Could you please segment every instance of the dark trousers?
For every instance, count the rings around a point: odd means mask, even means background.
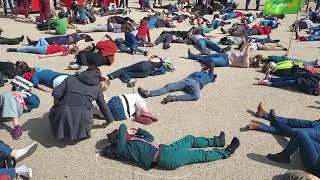
[[[12,2],[12,0],[3,0],[3,2],[4,12],[6,16],[8,15],[7,8],[7,2],[9,5],[10,9],[12,13],[13,14],[14,14],[14,10]]]
[[[16,45],[20,43],[20,38],[11,38],[13,39],[9,38],[0,37],[0,44],[12,45]]]
[[[305,132],[300,130],[295,130],[289,127],[285,124],[280,122],[279,120],[275,120],[274,125],[275,126],[281,131],[286,134],[290,134],[292,138],[291,138],[289,143],[284,149],[282,152],[283,153],[288,156],[289,156],[295,151],[299,149],[301,158],[302,161],[306,170],[315,170],[320,171],[320,167],[314,167],[319,165],[320,149],[320,144],[317,142],[312,138]]]
[[[157,45],[163,42],[164,45],[169,45],[172,41],[172,39],[173,35],[169,33],[165,33],[161,34],[155,41],[154,44]]]
[[[142,61],[124,68],[122,68],[109,74],[108,77],[112,80],[118,78],[123,82],[127,82],[131,80],[131,78],[144,78],[149,76],[152,70],[151,67],[151,63],[147,61]]]
[[[161,5],[162,5],[162,0],[158,0],[158,4]],[[154,0],[154,4],[156,4],[156,0]]]
[[[47,22],[43,23],[37,25],[37,29],[40,31],[45,31],[51,29],[51,30],[55,30],[55,26],[51,24],[50,24]]]
[[[28,17],[29,13],[29,1],[27,0],[17,0],[16,3],[15,13],[16,15],[18,14],[17,7],[21,7],[22,6],[24,10],[24,13],[25,17]]]
[[[101,56],[103,55],[99,53],[95,53],[90,51],[80,51],[77,57],[76,63],[80,65],[84,65],[86,66],[91,65],[95,65],[99,67],[100,66],[106,65],[110,65],[110,63],[108,57]]]
[[[259,10],[260,2],[260,0],[256,0],[256,10]],[[246,0],[246,10],[250,9],[249,8],[249,5],[251,0]]]
[[[298,89],[299,89],[299,86],[297,81],[298,77],[281,77],[279,78],[271,78],[272,87],[292,87]]]
[[[220,147],[222,146],[217,138],[196,137],[189,135],[169,145],[160,145],[160,159],[158,165],[166,169],[175,169],[188,164],[201,163],[213,161],[220,159],[227,159],[232,154],[225,149],[220,149],[208,150],[208,151],[200,149],[192,149],[195,148]]]
[[[48,0],[41,0],[39,1],[40,11],[40,22],[48,21],[50,17],[49,18],[50,14],[50,1]]]

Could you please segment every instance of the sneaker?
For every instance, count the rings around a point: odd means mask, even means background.
[[[164,44],[163,47],[163,49],[169,49],[170,47],[170,45],[166,44]]]
[[[143,52],[144,56],[148,56],[148,51],[145,51]]]
[[[15,150],[15,153],[14,158],[17,160],[15,161],[20,161],[31,155],[37,148],[38,144],[36,142],[22,149]]]
[[[68,68],[73,70],[77,70],[80,69],[80,65],[78,64],[72,64],[74,65],[69,65]]]
[[[23,130],[21,126],[20,125],[16,125],[18,126],[15,126],[12,134],[14,140],[15,139],[16,140],[22,138],[23,136]]]
[[[135,79],[131,79],[131,80],[127,82],[127,87],[130,88],[134,87],[136,83],[136,80]]]
[[[227,34],[226,30],[223,28],[221,28],[221,32],[224,34]]]
[[[87,70],[88,68],[88,66],[84,66],[84,65],[79,67],[81,68],[75,72],[78,73],[78,74],[83,72]]]
[[[141,97],[146,98],[150,97],[150,92],[149,91],[144,89],[140,87],[138,87],[138,92]]]
[[[17,52],[17,48],[9,48],[8,47],[7,52]]]
[[[174,102],[175,100],[175,96],[169,95],[168,96],[164,98],[161,102],[162,104],[166,104],[170,102]]]
[[[22,35],[19,39],[20,42],[23,42],[24,38],[24,35]]]
[[[31,179],[32,177],[32,169],[27,167],[28,166],[23,165],[19,167],[14,168],[16,169],[15,170],[18,175],[28,179]]]
[[[188,49],[188,59],[191,59],[192,54],[190,49]]]

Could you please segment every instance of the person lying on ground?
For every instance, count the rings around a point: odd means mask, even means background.
[[[149,29],[160,28],[166,27],[167,28],[174,28],[173,22],[168,19],[163,19],[156,16],[149,15],[148,17],[148,21],[147,24],[149,28]]]
[[[188,59],[196,60],[203,64],[204,64],[208,66],[213,65],[216,67],[239,67],[244,68],[253,67],[254,62],[252,57],[251,59],[250,56],[250,44],[246,44],[246,46],[242,48],[240,52],[223,53],[219,53],[206,55],[198,55],[191,53],[190,49],[188,49]]]
[[[106,79],[115,80],[113,79],[119,78],[123,83],[127,83],[128,88],[129,87],[134,87],[136,83],[136,79],[132,79],[135,78],[145,78],[149,76],[152,76],[164,74],[168,71],[171,72],[175,70],[172,63],[171,59],[167,58],[163,58],[156,55],[154,55],[150,57],[148,61],[142,61],[120,69],[113,72],[107,75]]]
[[[271,39],[269,35],[268,34],[267,38],[257,38],[253,37],[247,38],[243,36],[240,37],[236,36],[227,36],[220,39],[219,43],[223,45],[238,45],[240,46],[245,42],[250,40],[251,42],[256,43],[266,44],[267,43],[278,43],[281,41],[279,40],[275,40]]]
[[[26,53],[43,54],[43,55],[37,57],[41,58],[45,58],[59,56],[65,56],[69,54],[73,54],[77,53],[78,49],[76,46],[62,45],[49,45],[47,41],[44,39],[39,39],[39,40],[36,45],[36,46],[27,47],[23,48],[9,48],[8,47],[7,52],[17,52]]]
[[[64,45],[77,44],[79,41],[84,40],[87,42],[93,41],[93,40],[90,36],[85,34],[81,34],[73,33],[74,34],[70,34],[63,36],[53,36],[45,38],[44,38],[46,42],[50,45]],[[31,46],[36,46],[39,40],[37,41],[35,41],[31,40],[27,35],[28,45]]]
[[[20,126],[19,118],[23,113],[32,111],[34,109],[39,107],[40,101],[39,97],[37,95],[29,93],[30,92],[17,91],[15,87],[13,87],[11,91],[2,93],[0,96],[0,114],[2,119],[6,121],[12,121],[14,129],[12,131],[12,136],[15,140],[19,139],[23,137],[23,129],[21,125]]]
[[[221,28],[222,33],[225,34],[229,33],[232,36],[237,36],[239,37],[244,36],[261,35],[268,35],[270,34],[272,30],[271,28],[267,26],[255,25],[251,28],[245,23],[243,24],[244,23],[240,23],[242,24],[236,23],[230,29],[226,30],[223,28]]]
[[[230,50],[231,50],[231,46],[228,46],[224,48],[222,48],[210,39],[200,34],[195,34],[197,35],[190,35],[189,37],[190,39],[197,47],[202,54],[206,54],[207,55],[211,53],[210,50],[216,51],[216,52],[220,53],[224,53]]]
[[[5,161],[10,159],[11,160],[13,159],[14,162],[20,161],[30,156],[36,149],[38,145],[37,143],[33,143],[30,145],[24,148],[20,149],[14,149],[12,148],[8,145],[4,143],[0,140],[0,154],[1,158],[0,159],[0,164],[2,165],[7,163]],[[24,165],[20,165],[22,166],[16,167],[0,168],[0,175],[4,176],[5,175],[9,176],[8,179],[14,179],[20,176],[27,179],[31,179],[32,177],[32,169]],[[12,164],[8,165],[12,167]]]
[[[134,94],[128,94],[116,96],[111,97],[111,99],[106,99],[105,97],[105,100],[109,107],[112,113],[112,115],[115,121],[121,121],[131,118],[129,117],[134,117],[134,121],[145,125],[149,125],[153,123],[158,121],[158,118],[149,111],[147,107],[146,103],[142,97],[138,94],[136,93]],[[104,118],[95,102],[93,111],[95,115],[101,118]]]
[[[320,39],[320,34],[316,34],[307,36],[301,36],[297,33],[299,32],[296,32],[296,36],[295,34],[297,40],[304,41],[319,41]]]
[[[0,44],[7,45],[16,45],[21,43],[19,42],[23,42],[24,38],[23,34],[21,37],[13,38],[8,38],[0,36],[0,40]],[[3,31],[0,27],[0,35],[4,32]]]
[[[221,159],[226,159],[230,157],[240,145],[239,139],[235,136],[229,145],[225,148],[225,133],[221,132],[219,136],[214,136],[211,138],[199,137],[195,137],[191,135],[186,136],[172,144],[162,144],[154,143],[154,138],[150,133],[143,129],[139,128],[133,128],[127,129],[126,124],[121,124],[118,130],[113,131],[108,137],[109,143],[101,150],[101,154],[107,158],[130,161],[133,161],[146,170],[150,169],[157,166],[169,170],[173,170],[189,164],[209,162]],[[197,149],[200,148],[206,148],[208,147],[217,147],[222,149],[213,149],[209,150]]]
[[[16,61],[15,63],[11,62],[1,61],[0,64],[0,73],[4,75],[6,77],[10,79],[12,79],[16,76],[21,76],[25,73],[30,70],[30,68],[28,64],[24,61]]]
[[[320,62],[317,60],[306,60],[301,58],[297,58],[285,56],[268,56],[260,54],[257,54],[255,57],[255,58],[258,62],[268,64],[272,62],[275,63],[277,63],[289,60],[294,62],[296,63],[301,62],[304,64],[302,65],[318,67],[320,66]]]
[[[47,69],[43,69],[39,67],[37,67],[31,69],[30,72],[25,73],[23,76],[25,79],[33,83],[34,87],[45,92],[51,92],[52,90],[53,89],[60,85],[69,75],[69,74],[62,73]]]
[[[86,50],[80,51],[76,57],[76,61],[74,65],[69,65],[68,68],[74,70],[80,69],[79,73],[81,71],[85,71],[90,64],[94,65],[98,67],[105,65],[109,66],[113,64],[115,60],[115,54],[118,50],[116,43],[113,40],[108,34],[106,34],[101,41],[97,42],[90,51]]]
[[[288,51],[288,48],[286,48],[280,44],[278,43],[258,43],[254,42],[255,40],[251,39],[253,40],[245,41],[240,47],[241,50],[242,48],[246,47],[246,44],[250,43],[250,51],[256,51],[260,50],[269,51]]]
[[[301,159],[304,167],[306,171],[318,177],[320,177],[319,157],[320,145],[319,141],[314,137],[309,134],[303,129],[294,129],[290,127],[275,116],[275,111],[272,109],[270,112],[270,124],[279,130],[282,134],[287,134],[291,137],[289,142],[287,146],[280,152],[275,154],[268,154],[266,157],[271,160],[277,162],[290,164],[291,160],[291,156],[295,151],[299,149]]]
[[[118,33],[123,32],[123,25],[121,24],[114,23],[110,23],[108,24],[97,24],[97,25],[82,29],[77,29],[76,31],[79,33],[83,33],[100,32],[111,32]]]
[[[280,88],[287,87],[291,87],[291,88],[299,90],[308,94],[317,96],[320,95],[320,74],[304,73],[303,74],[299,74],[299,76],[291,77],[269,78],[271,79],[262,79],[258,81],[257,85],[269,86],[274,87]]]
[[[140,87],[138,89],[138,93],[144,98],[159,96],[166,94],[170,92],[181,91],[183,91],[187,94],[175,96],[173,95],[169,95],[162,100],[161,102],[162,104],[166,104],[170,102],[179,101],[195,101],[199,99],[200,97],[200,92],[203,87],[208,84],[212,82],[215,82],[215,80],[217,76],[214,72],[214,66],[213,64],[210,66],[205,66],[204,64],[202,71],[198,72],[195,72],[191,74],[186,78],[177,82],[168,84],[166,85],[162,88],[155,90],[151,90],[153,91],[146,90]]]
[[[146,51],[142,49],[139,48],[139,45],[137,40],[134,34],[133,33],[131,28],[127,26],[124,26],[125,39],[121,38],[117,38],[116,37],[115,42],[119,50],[122,52],[133,54],[137,52],[144,54],[146,56],[148,55],[148,51]]]
[[[56,139],[60,140],[64,138],[73,141],[85,139],[90,137],[90,132],[93,125],[93,106],[92,102],[95,100],[106,121],[106,124],[110,124],[113,120],[112,113],[109,108],[104,99],[103,93],[110,83],[105,78],[101,77],[101,72],[96,66],[90,66],[86,71],[73,75],[68,76],[60,85],[53,90],[52,95],[54,98],[54,106],[50,109],[49,116],[49,121],[52,133]]]
[[[180,12],[181,11],[180,7],[180,3],[179,2],[175,4],[168,3],[170,4],[166,5],[162,5],[164,6],[153,4],[153,8],[160,9],[164,9],[168,11],[166,12],[164,11],[168,18],[170,14],[171,15],[176,12]]]

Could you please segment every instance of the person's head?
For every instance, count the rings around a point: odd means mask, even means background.
[[[24,61],[16,61],[16,63],[15,64],[17,69],[19,69],[26,70],[30,68],[26,62]]]
[[[64,13],[60,11],[58,14],[58,17],[61,19],[65,17],[65,14]]]
[[[116,157],[116,150],[118,143],[116,142],[112,142],[114,143],[108,143],[101,151],[101,155],[111,159],[115,159]]]
[[[254,57],[249,57],[250,67],[255,68],[259,68],[260,66],[260,61],[259,61]]]
[[[125,25],[124,23],[122,27],[124,32],[127,33],[131,32],[131,27],[129,26],[132,26],[128,23],[125,23]]]
[[[220,17],[219,14],[214,14],[213,19],[218,19]]]
[[[147,17],[145,17],[141,19],[140,24],[141,25],[142,25],[146,24],[148,20],[147,21]]]
[[[116,142],[118,139],[119,134],[119,130],[117,129],[116,129],[110,133],[107,134],[108,141],[111,143]]]
[[[237,9],[237,8],[239,4],[238,2],[232,2],[232,7],[233,9]]]
[[[262,67],[262,72],[265,73],[269,70],[272,70],[272,66],[268,63],[266,65],[265,63]]]
[[[83,4],[78,4],[77,7],[80,11],[86,9],[86,6]]]

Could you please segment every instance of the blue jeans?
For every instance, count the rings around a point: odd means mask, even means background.
[[[47,54],[47,49],[49,45],[47,41],[45,39],[41,38],[37,43],[35,47],[18,48],[17,49],[18,52],[28,53],[43,54]]]
[[[220,25],[221,26],[222,25],[222,21],[218,20],[212,20],[211,24],[210,24],[206,27],[211,28],[217,29]]]
[[[320,34],[315,34],[313,35],[312,35],[305,37],[307,41],[319,41],[320,39]]]
[[[317,0],[316,2],[316,6],[315,10],[318,10],[320,7],[320,0]]]
[[[4,163],[3,162],[3,160],[1,158],[2,156],[7,157],[11,155],[12,151],[12,149],[7,145],[3,143],[0,143],[0,164]],[[0,174],[6,174],[10,175],[11,179],[14,179],[16,177],[16,173],[15,169],[11,168],[7,169],[0,169]]]
[[[311,66],[313,66],[317,63],[314,61],[308,61],[300,59],[293,58],[284,56],[268,56],[268,59],[263,61],[264,63],[268,63],[272,62],[276,63],[284,61],[290,60],[294,62],[299,62],[299,61],[303,62],[304,65]]]
[[[197,44],[197,45],[200,49],[200,51],[211,49],[214,51],[218,52],[222,52],[222,48],[217,45],[216,43],[211,40],[206,38],[201,38],[203,39],[199,39],[196,44]]]
[[[131,52],[130,51],[130,47],[126,46],[125,43],[124,39],[122,38],[117,38],[116,37],[115,42],[117,46],[120,50],[121,51],[127,53]],[[131,47],[133,51],[138,51],[136,52],[144,53],[144,50],[139,48],[138,46],[133,46],[135,47]]]
[[[263,20],[261,23],[263,26],[270,26],[272,29],[277,27],[277,23],[278,25],[277,21],[268,19]]]
[[[224,14],[222,18],[224,19],[222,20],[227,20],[237,18],[237,14],[235,12],[231,12],[231,13]]]
[[[200,83],[195,80],[190,78],[187,78],[180,81],[173,83],[168,84],[164,87],[157,90],[154,90],[150,91],[150,93],[151,97],[156,96],[160,96],[166,94],[170,92],[181,91],[183,91],[187,94],[183,95],[180,95],[175,97],[175,101],[195,101],[199,99],[200,97],[200,92],[201,88],[200,87]]]
[[[298,89],[298,85],[297,81],[298,77],[282,77],[278,78],[271,78],[271,86],[274,87],[289,87],[287,86],[291,87],[296,88]]]
[[[168,14],[173,14],[174,12],[178,12],[178,10],[176,6],[171,4],[169,4],[168,7]]]
[[[147,24],[149,29],[153,29],[156,28],[157,22],[158,21],[157,17],[153,17],[151,18],[150,18]]]
[[[229,66],[229,62],[228,55],[224,53],[216,53],[218,54],[203,55],[199,55],[191,54],[191,59],[196,60],[207,65],[215,64],[213,65],[216,67],[225,67]]]
[[[289,127],[285,124],[278,120],[277,119],[274,123],[274,124],[280,131],[286,134],[290,134],[291,138],[289,143],[284,149],[282,152],[283,153],[288,156],[289,156],[295,151],[299,149],[301,158],[302,161],[306,170],[310,170],[310,169],[315,167],[318,164],[320,155],[320,144],[317,142],[310,136],[305,132],[301,130],[295,130]]]
[[[277,119],[282,123],[295,130],[300,130],[305,132],[311,137],[315,140],[320,143],[320,123],[319,121],[307,120],[293,118],[289,118],[281,117],[277,116]],[[258,130],[261,131],[268,133],[285,136],[290,137],[292,137],[288,134],[284,134],[277,128],[273,126],[269,126],[263,123],[261,123]],[[269,121],[270,117],[269,113],[265,113],[264,117],[263,118]]]
[[[271,43],[274,41],[272,39],[268,38],[253,38],[255,43],[262,43],[263,44],[267,43]]]

